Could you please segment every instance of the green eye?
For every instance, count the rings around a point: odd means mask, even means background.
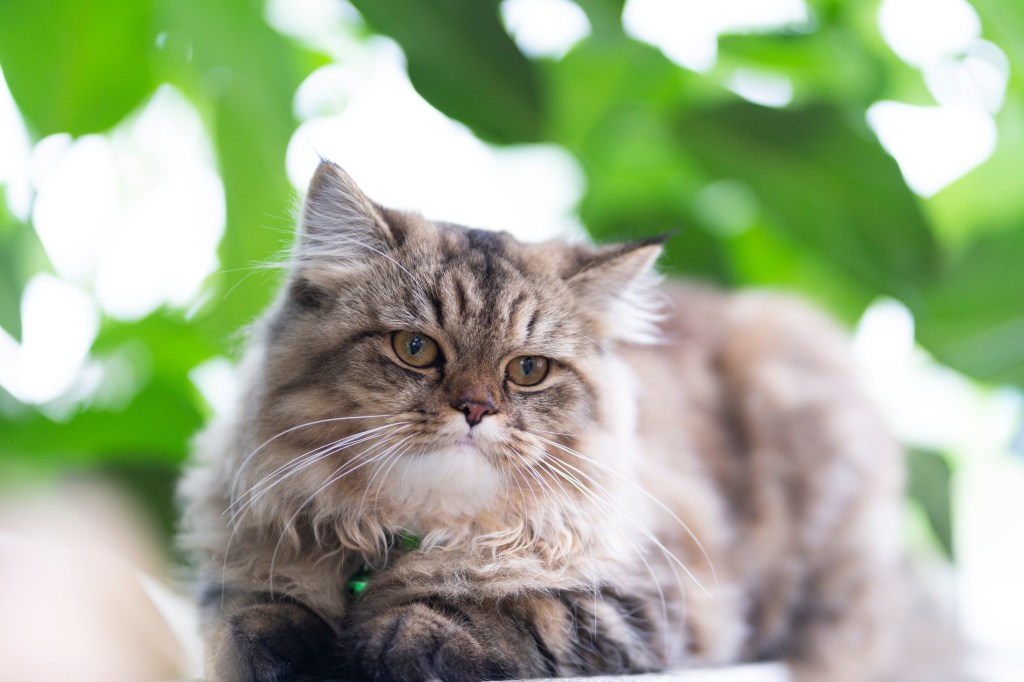
[[[547,358],[540,356],[521,356],[511,360],[506,369],[507,376],[513,383],[523,386],[532,386],[540,383],[547,376],[550,364]]]
[[[437,343],[430,337],[416,332],[406,331],[392,333],[392,349],[401,361],[413,367],[423,368],[435,365],[441,355]]]

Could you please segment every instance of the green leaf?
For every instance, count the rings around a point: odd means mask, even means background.
[[[155,87],[148,56],[156,49],[151,3],[146,0],[6,0],[0,6],[0,63],[13,96],[36,137],[65,131],[77,136],[109,129],[141,103]]]
[[[195,325],[185,320],[181,312],[161,309],[140,320],[129,322],[105,320],[91,349],[93,357],[103,359],[122,353],[126,345],[139,344],[145,347],[147,355],[146,362],[151,365],[151,373],[169,377],[177,377],[187,386],[187,373],[203,362],[219,354],[221,346],[208,340]]]
[[[750,186],[756,194],[770,225],[865,287],[912,303],[920,299],[921,288],[936,274],[940,253],[915,196],[907,187],[896,164],[865,129],[852,127],[836,109],[825,104],[793,110],[771,109],[744,103],[732,103],[687,114],[679,119],[678,134],[683,146],[706,166],[709,175],[740,180]]]
[[[0,186],[0,327],[17,340],[21,340],[21,301],[24,288],[34,274],[52,270],[43,247],[35,231],[30,224],[22,222],[8,213],[2,186]]]
[[[123,409],[85,408],[64,422],[54,421],[35,409],[18,417],[0,417],[0,456],[32,461],[39,467],[92,464],[104,462],[137,462],[156,461],[176,463],[184,459],[189,439],[201,425],[203,418],[196,398],[183,390],[180,382],[154,380]]]
[[[1024,217],[1000,230],[992,229],[980,237],[949,269],[943,278],[927,291],[921,304],[913,308],[918,339],[941,361],[980,380],[1024,386],[1024,228]]]
[[[587,177],[587,188],[579,213],[591,236],[600,241],[618,241],[677,232],[668,243],[662,265],[671,272],[700,276],[719,282],[729,282],[731,278],[719,240],[692,208],[693,194],[706,183],[706,177],[683,150],[675,134],[674,120],[680,109],[732,96],[702,77],[677,67],[655,48],[620,36],[601,34],[583,41],[559,62],[545,65],[551,105],[550,137],[571,150],[581,162]]]
[[[980,16],[985,37],[999,45],[1006,53],[1011,63],[1010,75],[1011,79],[1011,88],[1017,97],[1024,97],[1024,4],[1005,0],[970,0]]]
[[[466,124],[482,137],[497,143],[531,142],[540,140],[545,116],[542,90],[534,65],[522,54],[506,32],[501,22],[498,0],[353,0],[353,4],[375,29],[394,38],[404,50],[408,63],[408,73],[413,86],[426,100],[445,114]]]
[[[934,100],[928,92],[920,73],[908,66],[891,53],[884,60],[871,52],[847,27],[833,27],[806,33],[792,31],[722,36],[719,40],[719,60],[713,75],[723,80],[739,69],[779,74],[789,78],[793,85],[793,102],[799,105],[824,99],[862,109],[881,99],[894,99],[922,104],[933,104]]]
[[[46,256],[35,232],[29,225],[21,222],[8,213],[2,185],[0,188],[0,327],[18,341],[22,337],[20,304],[25,285],[34,273],[48,268]]]
[[[847,325],[853,326],[876,296],[875,292],[833,267],[831,262],[781,231],[762,225],[756,225],[727,242],[727,249],[732,269],[741,285],[760,287],[782,287],[797,292],[825,308]]]
[[[546,138],[570,148],[587,165],[591,149],[616,146],[618,142],[607,128],[621,125],[614,120],[632,117],[639,124],[662,120],[658,125],[671,124],[681,111],[736,98],[732,94],[708,79],[678,67],[654,47],[627,38],[594,36],[580,42],[560,62],[544,63],[550,115]]]
[[[625,5],[625,0],[575,0],[576,4],[583,9],[591,26],[592,34],[600,38],[622,37],[624,34],[621,20]]]
[[[1020,173],[1021,159],[1024,159],[1024,98],[1008,100],[996,118],[998,129],[998,144],[992,156],[962,177],[927,200],[926,208],[939,237],[953,248],[960,249],[970,244],[973,239],[992,229],[999,231],[1016,222],[1024,222],[1024,193]]]
[[[276,275],[263,266],[278,260],[291,242],[293,225],[289,214],[295,194],[286,177],[284,159],[289,140],[297,125],[291,107],[294,92],[313,64],[308,58],[297,64],[297,50],[264,22],[261,4],[243,0],[220,0],[211,3],[198,0],[169,0],[161,5],[161,25],[167,32],[166,60],[161,66],[174,81],[199,104],[210,128],[225,189],[227,222],[225,234],[218,249],[221,270],[215,277],[216,291],[196,320],[211,339],[223,343],[234,331],[251,321],[267,305],[278,282]]]
[[[180,312],[162,309],[138,321],[128,322],[105,320],[91,349],[91,357],[105,372],[100,388],[65,420],[54,420],[34,407],[8,411],[0,420],[0,451],[41,465],[70,464],[86,466],[112,461],[173,464],[184,458],[189,440],[201,424],[205,415],[202,399],[189,377],[190,370],[219,353],[219,347],[207,341],[198,327],[184,320]]]
[[[940,547],[949,559],[954,558],[951,500],[951,469],[946,459],[937,453],[914,449],[908,452],[908,494],[911,499],[919,503]]]

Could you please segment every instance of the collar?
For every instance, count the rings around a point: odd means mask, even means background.
[[[374,571],[368,563],[363,563],[360,569],[347,580],[346,587],[347,593],[353,597],[359,596],[368,586]],[[392,541],[389,546],[391,550],[400,548],[406,551],[412,551],[420,548],[421,540],[419,536],[403,530],[396,532]]]

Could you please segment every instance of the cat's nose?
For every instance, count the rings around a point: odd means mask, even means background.
[[[457,379],[451,388],[451,405],[454,409],[463,413],[470,427],[474,427],[480,423],[485,416],[494,414],[498,411],[491,388],[484,382],[467,377],[461,379]]]
[[[494,405],[490,401],[484,402],[472,400],[463,400],[458,402],[454,405],[455,409],[463,412],[470,427],[475,426],[481,422],[484,416],[494,414],[496,410]]]

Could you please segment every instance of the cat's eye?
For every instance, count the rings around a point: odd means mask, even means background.
[[[392,334],[391,341],[394,352],[402,362],[417,368],[425,368],[436,364],[440,357],[439,347],[433,339],[421,333],[408,331],[400,331]]]
[[[511,360],[506,369],[506,373],[509,379],[514,383],[521,386],[533,386],[539,384],[547,376],[550,364],[547,358],[540,356],[521,356]]]

